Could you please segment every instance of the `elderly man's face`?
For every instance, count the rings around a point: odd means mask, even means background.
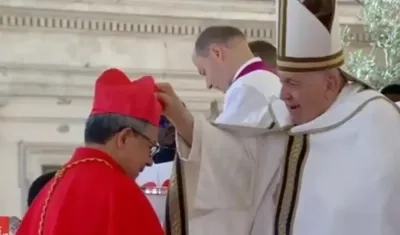
[[[316,118],[326,111],[333,102],[336,97],[335,89],[334,89],[337,84],[333,84],[327,73],[321,72],[295,73],[285,72],[278,71],[278,73],[282,83],[281,98],[285,103],[291,115],[294,124],[299,125],[310,121]]]

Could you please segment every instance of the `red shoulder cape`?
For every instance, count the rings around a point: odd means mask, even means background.
[[[110,164],[99,161],[89,161],[78,164],[66,171],[56,186],[54,192],[49,201],[43,225],[43,235],[131,235],[160,235],[164,234],[158,218],[151,205],[136,183],[126,175],[110,156],[98,150],[87,148],[78,148],[75,153],[70,163],[76,161],[89,158],[99,158]],[[18,230],[17,235],[38,235],[40,216],[51,186],[54,181],[54,178],[39,194],[27,212]]]

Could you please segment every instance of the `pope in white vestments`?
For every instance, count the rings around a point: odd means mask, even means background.
[[[271,112],[278,126],[294,125],[288,132],[293,141],[285,156],[285,162],[281,167],[279,197],[275,210],[274,225],[270,234],[279,235],[391,235],[400,234],[400,178],[398,174],[400,166],[398,137],[400,137],[400,115],[399,108],[379,93],[343,71],[341,67],[344,62],[343,52],[340,41],[340,29],[338,19],[337,4],[335,0],[314,1],[310,0],[280,0],[278,5],[278,53],[277,68],[282,83],[281,100],[271,104]],[[253,227],[254,234],[266,234],[263,227]],[[287,107],[291,122],[288,123],[282,107]]]
[[[208,88],[215,88],[225,93],[223,110],[215,121],[216,123],[246,126],[250,127],[266,129],[271,128],[272,120],[270,115],[266,115],[271,97],[275,97],[279,96],[281,85],[278,77],[272,72],[272,68],[266,64],[258,57],[254,57],[243,34],[240,30],[230,26],[214,26],[205,29],[198,37],[196,44],[209,44],[208,48],[200,48],[196,46],[193,60],[201,75],[205,76]],[[165,227],[166,235],[175,235],[194,234],[195,226],[193,229],[190,221],[194,211],[190,202],[192,198],[185,195],[195,193],[192,189],[192,179],[197,177],[196,174],[201,164],[199,164],[184,160],[176,159],[174,163],[174,167],[170,182],[170,187],[167,202],[167,215]],[[242,168],[242,162],[235,162],[235,168]],[[202,223],[201,226],[208,226],[208,223]],[[230,161],[230,159],[221,159],[224,165],[223,161]],[[218,64],[224,64],[224,67],[219,67]],[[187,220],[189,220],[189,228],[187,228]],[[223,152],[217,155],[223,156]],[[206,51],[206,56],[202,53]]]
[[[274,125],[272,129],[232,125],[212,124],[203,119],[193,119],[189,113],[178,106],[173,90],[161,89],[167,115],[177,123],[176,128],[180,134],[178,143],[180,158],[185,162],[186,200],[190,235],[356,235],[400,235],[400,159],[398,155],[400,151],[400,108],[363,83],[344,72],[340,67],[344,62],[340,39],[336,2],[332,0],[316,1],[280,0],[278,5],[278,55],[277,68],[282,84],[281,99],[273,100],[264,114],[270,117]]]

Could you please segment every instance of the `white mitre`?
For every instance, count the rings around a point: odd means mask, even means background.
[[[277,28],[278,32],[277,37],[277,68],[279,71],[292,72],[307,72],[318,71],[333,68],[341,68],[344,64],[344,55],[341,40],[339,20],[336,0],[278,0],[277,9],[278,15]],[[351,81],[359,81],[340,69],[344,77]]]

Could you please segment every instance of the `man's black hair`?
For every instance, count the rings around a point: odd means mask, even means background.
[[[232,26],[210,26],[203,30],[199,35],[195,43],[195,48],[196,54],[205,56],[208,55],[208,50],[207,50],[210,45],[214,43],[220,44],[224,44],[228,43],[231,39],[236,38],[241,38],[245,39],[245,36],[240,29],[237,28]]]
[[[55,177],[56,171],[54,171],[52,172],[46,173],[38,177],[31,185],[29,189],[27,201],[28,208],[32,203],[36,197],[39,193],[50,180]]]
[[[381,93],[385,95],[392,94],[400,95],[400,84],[392,84],[390,85],[389,85],[385,87],[381,90]]]
[[[140,133],[144,133],[148,125],[148,122],[130,117],[116,114],[101,114],[97,115],[90,115],[86,121],[84,135],[84,140],[85,144],[100,144],[104,145],[108,141],[116,134],[121,131],[125,128],[129,127]]]

